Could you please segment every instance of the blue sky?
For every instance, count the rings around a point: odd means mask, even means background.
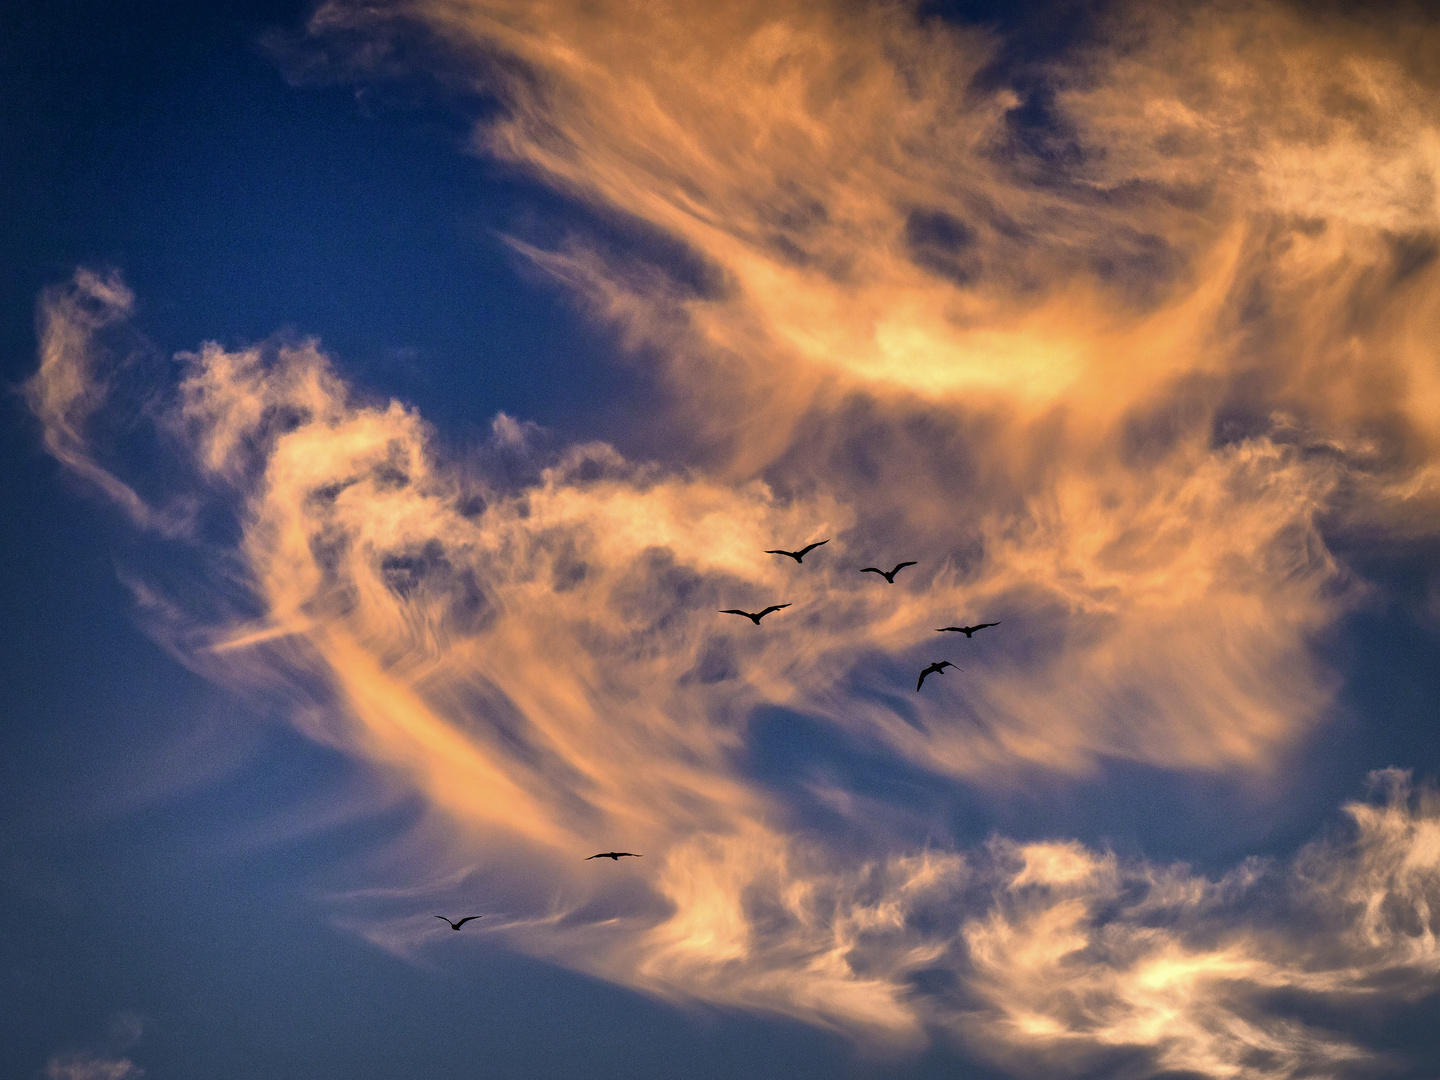
[[[62,5],[7,16],[3,68],[5,408],[3,830],[0,1072],[21,1077],[1102,1076],[1426,1076],[1435,1073],[1437,856],[1440,393],[1432,344],[1440,319],[1440,112],[1428,15],[1366,20],[1279,4],[1198,5],[1171,16],[1118,6],[555,5],[428,1],[409,4]],[[717,612],[786,602],[758,628]],[[763,553],[829,537],[801,566]],[[889,586],[858,567],[917,560]],[[941,657],[962,666],[913,689],[916,672]],[[999,619],[969,641],[933,628]],[[612,847],[645,854],[622,864],[581,861]],[[433,913],[485,915],[454,935]]]

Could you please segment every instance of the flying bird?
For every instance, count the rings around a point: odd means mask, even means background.
[[[723,609],[718,613],[726,613],[740,615],[751,619],[754,624],[758,626],[763,617],[775,611],[791,606],[790,604],[781,604],[768,607],[758,613],[752,613],[736,609]]]
[[[964,633],[967,639],[972,638],[973,633],[988,627],[1000,625],[998,622],[984,623],[966,627],[956,626],[941,628],[937,628],[937,632],[951,631]]]
[[[828,537],[827,539],[809,544],[797,551],[789,551],[781,549],[767,549],[765,553],[777,554],[791,557],[798,563],[802,563],[804,556],[814,549],[829,542]]]
[[[609,858],[613,861],[617,862],[622,857],[644,857],[636,853],[622,852],[607,852],[593,855],[583,861],[588,861],[599,858]]]
[[[887,572],[875,567],[868,567],[864,568],[859,572],[873,572],[878,574],[885,578],[890,584],[893,584],[895,576],[902,568],[913,565],[917,565],[915,561],[905,561],[899,563],[891,570]]]
[[[944,668],[957,666],[948,661],[940,661],[931,664],[921,672],[917,684],[917,693],[921,688],[926,678],[933,673],[942,673]]]
[[[463,925],[469,921],[483,917],[475,915],[463,917],[457,921],[452,921],[445,917],[437,914],[435,917],[441,919],[449,924],[452,930],[459,931]]]

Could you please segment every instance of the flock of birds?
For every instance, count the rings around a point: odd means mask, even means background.
[[[776,604],[754,613],[736,609],[722,609],[720,613],[744,616],[758,626],[765,616],[791,606],[790,604]],[[803,564],[804,555],[829,542],[828,538],[807,545],[795,551],[780,549],[766,549],[765,553],[790,557],[798,564]],[[896,574],[905,567],[917,565],[916,560],[901,561],[888,571],[873,566],[861,568],[860,572],[872,572],[882,577],[890,584],[894,584]],[[942,660],[933,663],[920,672],[916,687],[917,693],[922,689],[925,679],[932,674],[940,674],[947,668],[957,666],[948,660]],[[966,626],[955,626],[936,628],[937,632],[962,632],[968,640],[979,630],[998,625],[998,621]]]
[[[718,613],[743,616],[751,620],[757,627],[765,616],[792,606],[787,603],[771,605],[758,612],[750,612],[739,609],[723,609]],[[795,551],[780,549],[766,549],[765,553],[790,557],[801,565],[806,554],[829,542],[828,538],[807,545]],[[901,561],[888,571],[875,567],[861,568],[860,572],[875,573],[893,585],[898,571],[917,564],[915,560]],[[947,660],[940,660],[930,664],[920,672],[916,687],[917,693],[921,690],[928,675],[943,673],[944,669],[958,666]],[[968,640],[978,631],[999,625],[997,621],[980,623],[969,626],[952,626],[936,628],[936,632],[962,632]],[[625,857],[643,857],[637,853],[612,851],[593,854],[583,861],[608,858],[616,862]],[[484,916],[469,915],[453,921],[442,915],[435,915],[457,932],[466,923]]]

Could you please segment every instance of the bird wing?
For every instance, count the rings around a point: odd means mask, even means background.
[[[583,861],[590,861],[596,858],[609,857],[609,853],[598,853],[587,858]]]
[[[762,612],[757,613],[758,617],[763,617],[772,612],[791,606],[791,604],[787,604],[773,605],[766,608]]]
[[[433,916],[447,922],[447,924],[451,924],[449,919],[443,916],[437,914],[438,915]]]
[[[468,922],[483,917],[477,915],[475,916],[469,916],[463,917],[452,925],[458,928]]]
[[[644,857],[637,853],[622,852],[618,852],[613,854],[617,856],[624,857]]]
[[[791,557],[793,558],[797,556],[797,553],[780,549],[766,549],[764,553],[779,554]]]
[[[875,567],[867,567],[861,569],[860,572],[874,572],[883,576],[885,576],[885,572]]]
[[[804,547],[796,554],[800,556],[807,554],[812,550],[829,542],[829,540],[827,539],[821,541],[812,543]]]
[[[951,626],[953,627],[936,628],[936,632],[944,632],[949,631],[960,632],[964,633],[967,628]]]
[[[899,563],[890,571],[891,575],[897,574],[899,570],[905,567],[918,564],[914,561],[907,561]]]
[[[723,609],[718,612],[721,613],[728,613],[740,615],[750,618],[754,617],[752,613],[747,612],[737,609]]]
[[[938,673],[942,672],[944,667],[949,666],[956,666],[948,661],[942,661],[933,663],[921,672],[917,685],[917,691],[920,690],[926,677],[932,673]]]
[[[986,628],[1000,625],[1000,622],[995,622],[978,624],[969,628],[972,631],[977,631]]]

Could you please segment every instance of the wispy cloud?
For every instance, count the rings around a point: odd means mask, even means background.
[[[978,597],[1053,613],[1055,663],[988,695],[986,716],[1010,715],[998,738],[1076,768],[1098,751],[1157,761],[1264,764],[1323,713],[1329,681],[1309,660],[1307,642],[1354,598],[1316,528],[1317,515],[1422,531],[1434,517],[1439,394],[1428,344],[1435,331],[1435,80],[1415,42],[1433,40],[1435,27],[1404,18],[1362,30],[1272,4],[1212,5],[1168,16],[1137,7],[1111,15],[1098,40],[1013,87],[996,73],[997,42],[890,6],[859,9],[824,3],[709,8],[679,1],[662,5],[445,2],[323,7],[313,27],[328,42],[362,39],[368,64],[402,33],[428,32],[473,61],[446,70],[501,97],[506,113],[476,131],[477,150],[510,160],[583,201],[657,229],[687,255],[652,259],[573,237],[551,248],[516,244],[660,363],[703,458],[725,477],[765,477],[777,491],[841,491],[870,541],[960,565]],[[1046,713],[1062,685],[1066,723]]]
[[[92,1050],[58,1053],[48,1058],[43,1075],[46,1080],[138,1080],[147,1073],[123,1054],[140,1041],[145,1025],[145,1019],[137,1013],[125,1011],[114,1015],[111,1020],[104,1050]]]
[[[135,297],[116,273],[106,277],[82,268],[69,289],[54,288],[47,292],[40,305],[40,367],[25,388],[31,408],[42,422],[46,449],[59,460],[96,485],[129,512],[137,522],[149,522],[150,510],[132,489],[93,461],[85,426],[92,415],[103,405],[107,388],[95,370],[96,331],[130,315]]]
[[[89,1054],[72,1055],[58,1055],[48,1060],[44,1075],[47,1080],[137,1080],[146,1073],[127,1058],[112,1058]]]
[[[455,75],[480,81],[507,105],[475,145],[666,241],[619,252],[586,238],[515,244],[653,360],[673,391],[678,462],[635,462],[603,443],[537,451],[525,426],[503,415],[476,461],[452,461],[414,408],[365,398],[312,340],[181,354],[181,380],[145,393],[189,488],[166,497],[210,502],[235,518],[239,542],[210,558],[205,589],[145,590],[146,610],[188,664],[279,696],[304,730],[363,759],[430,809],[369,899],[473,883],[495,902],[479,932],[655,994],[765,1008],[904,1045],[945,1030],[1021,1073],[1079,1072],[1112,1061],[1215,1076],[1341,1075],[1370,1061],[1363,1034],[1280,1009],[1278,992],[1326,1003],[1434,992],[1435,806],[1392,775],[1384,802],[1351,806],[1353,838],[1314,845],[1287,866],[1244,865],[1218,879],[1090,849],[1070,840],[931,851],[888,833],[882,856],[789,828],[784,797],[755,784],[742,764],[754,710],[787,706],[937,776],[996,786],[1042,769],[1073,776],[1120,757],[1164,768],[1263,776],[1324,719],[1336,681],[1311,648],[1366,589],[1326,543],[1336,529],[1434,535],[1440,407],[1431,343],[1439,326],[1434,79],[1421,48],[1435,28],[1304,19],[1281,5],[1218,5],[1184,15],[1116,14],[1097,44],[1049,65],[1038,83],[1006,85],[993,40],[887,6],[433,2],[322,7],[312,26],[324,42],[362,41],[368,63],[400,32],[438,35]],[[122,282],[84,273],[42,299],[42,364],[30,397],[52,451],[147,524],[151,515],[86,427],[110,402],[95,335],[131,307]],[[363,932],[388,948],[417,954],[441,928],[379,910]],[[618,845],[645,853],[643,867],[583,865],[578,856]],[[976,618],[1003,622],[973,642],[944,640],[934,628]],[[913,690],[917,670],[944,654],[967,668]],[[791,603],[758,628],[716,609]],[[761,551],[831,538],[803,567]],[[856,568],[918,559],[893,587]]]
[[[100,462],[92,420],[105,414],[113,377],[128,357],[114,355],[104,338],[106,330],[126,321],[133,312],[134,295],[116,271],[104,275],[81,267],[68,287],[52,287],[43,295],[38,310],[39,370],[23,387],[31,409],[42,422],[44,445],[52,455],[119,505],[136,524],[173,536],[185,531],[185,508],[178,505],[157,511],[128,484]]]

